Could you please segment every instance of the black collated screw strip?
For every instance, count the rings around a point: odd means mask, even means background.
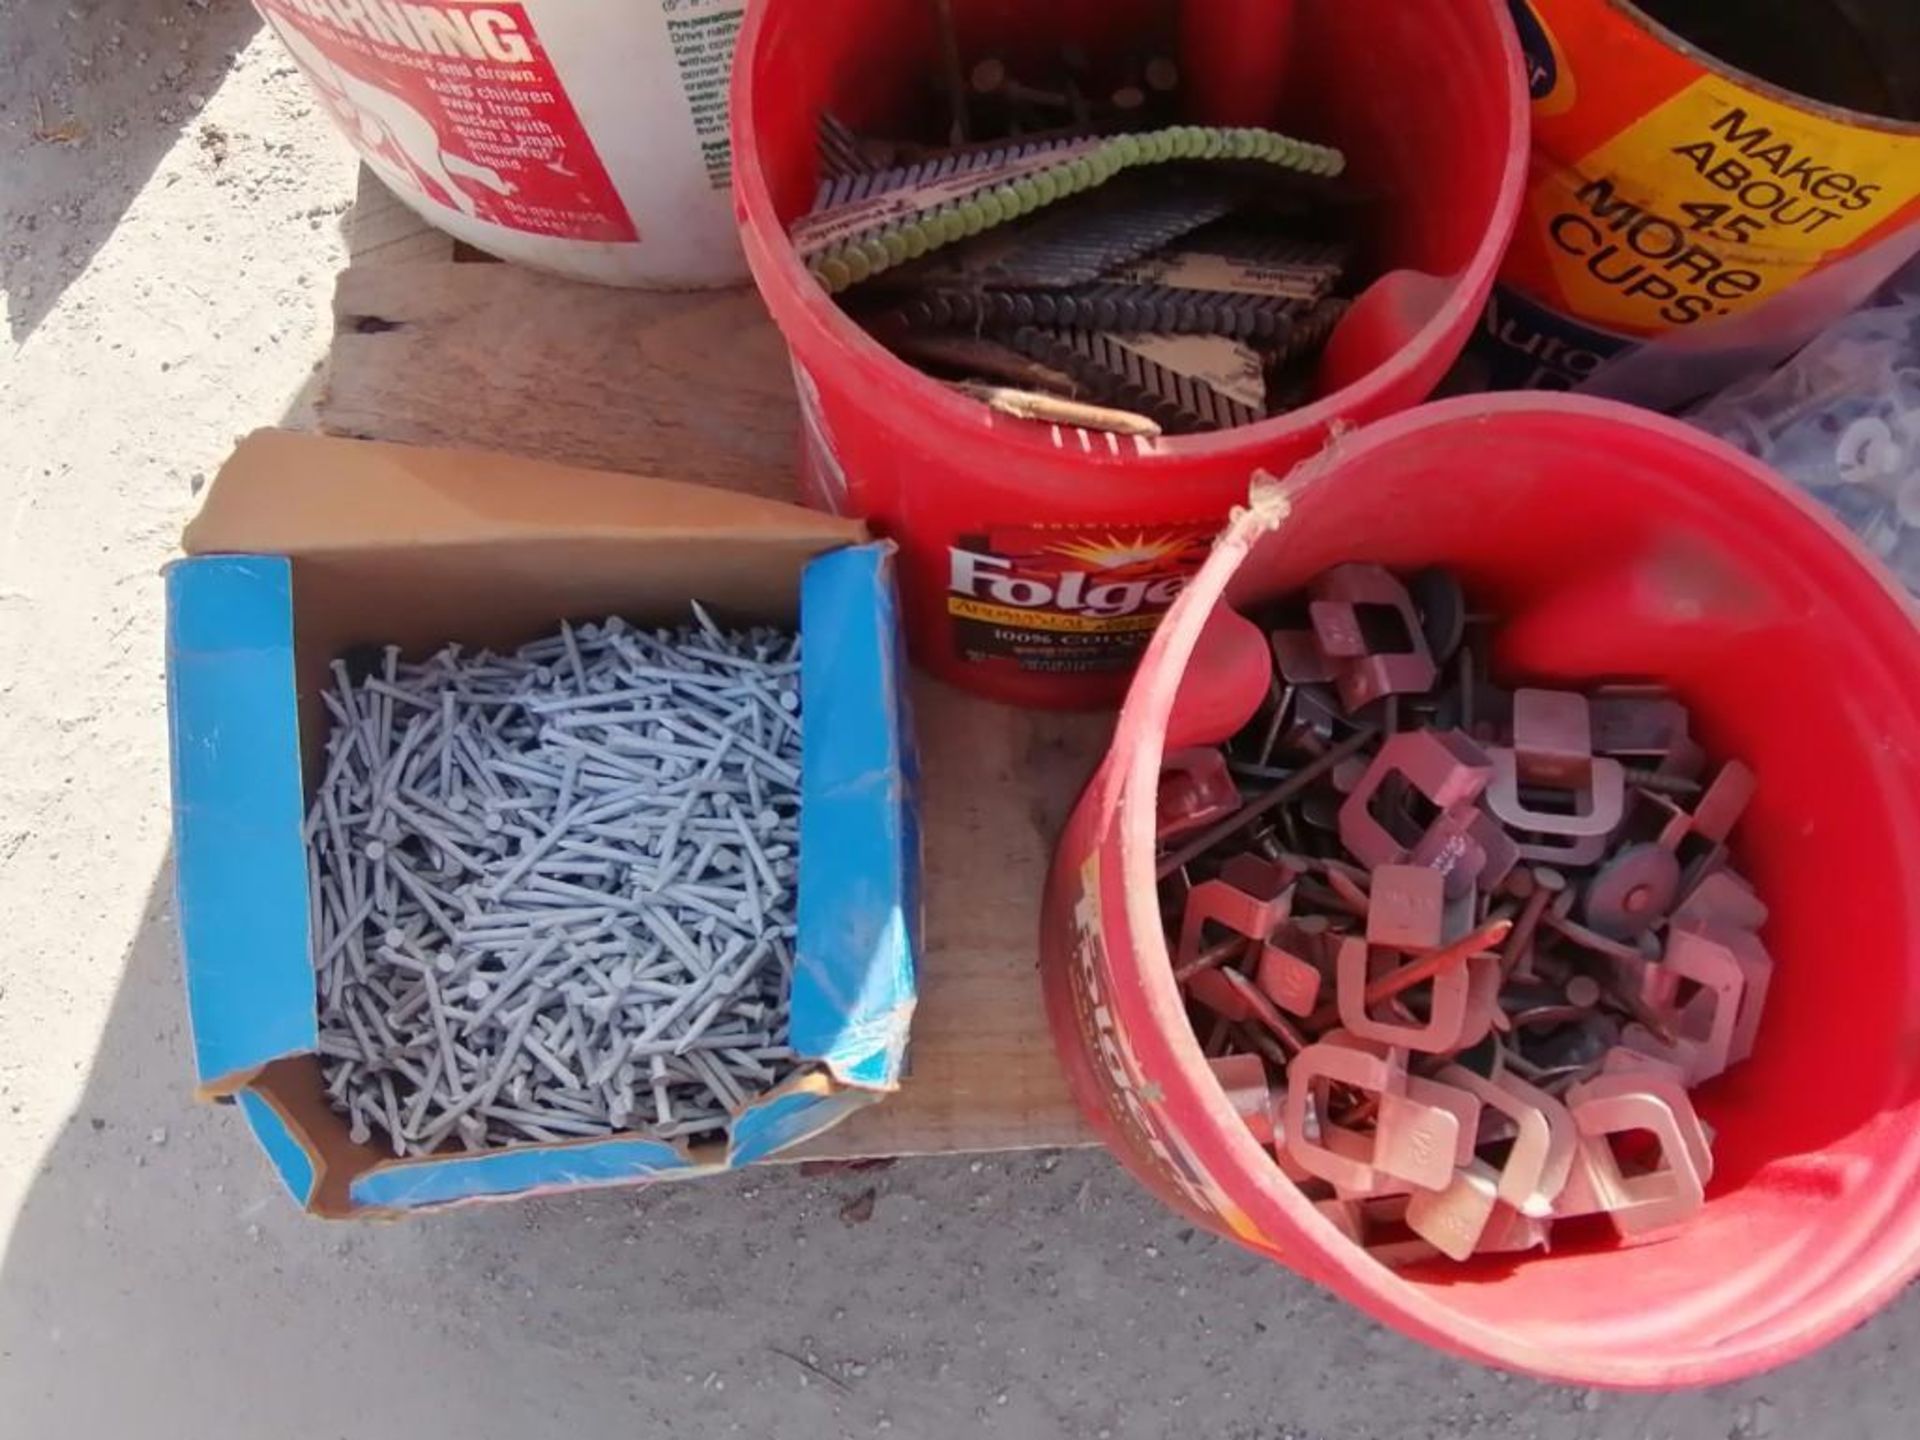
[[[872,163],[863,150],[860,137],[836,117],[825,113],[821,118],[818,129],[818,151],[821,163],[824,188],[830,188],[832,183],[844,177],[866,175],[876,172],[880,167]]]
[[[1258,293],[1311,305],[1330,296],[1346,275],[1349,257],[1347,247],[1336,243],[1281,236],[1265,237],[1259,256],[1231,253],[1212,244],[1204,234],[1183,240],[1119,269],[1113,278],[1116,282],[1164,285],[1212,292],[1206,284],[1180,285],[1181,266],[1213,258],[1249,268],[1248,281],[1259,280]],[[1273,293],[1274,287],[1285,287],[1289,293]]]
[[[981,283],[997,288],[1061,289],[1093,283],[1114,267],[1134,262],[1231,213],[1239,199],[1227,186],[1176,183],[1171,177],[1140,177],[1140,183],[1111,185],[1080,204],[1049,211],[1019,230],[1006,233],[1007,248],[977,273]]]
[[[992,170],[1005,164],[1060,149],[1074,142],[1075,136],[1010,142],[952,150],[926,160],[893,167],[834,174],[824,178],[818,190],[815,210],[829,209],[968,172]]]
[[[1261,345],[1261,349],[1269,374],[1314,355],[1324,347],[1332,331],[1349,309],[1350,301],[1336,297],[1323,300],[1300,315],[1294,325],[1274,342]]]
[[[929,330],[902,333],[889,342],[897,355],[925,371],[937,374],[950,373],[959,378],[990,381],[1073,399],[1086,398],[1074,378],[1014,349],[1004,338],[957,330]]]
[[[1032,326],[1012,332],[1005,341],[1024,354],[1072,377],[1096,401],[1151,418],[1169,433],[1197,433],[1249,424],[1265,417],[1263,412],[1234,400],[1203,383],[1161,366],[1122,345],[1113,336],[1084,330],[1050,330]]]
[[[1234,220],[1212,226],[1192,238],[1189,249],[1253,263],[1280,266],[1311,265],[1328,268],[1343,275],[1351,261],[1351,247],[1344,241],[1310,239],[1269,229],[1254,228]]]
[[[1274,297],[1103,281],[1092,285],[1056,291],[942,288],[928,290],[867,320],[868,329],[881,339],[929,330],[969,329],[996,333],[1033,325],[1141,334],[1207,334],[1261,343],[1283,343],[1312,307],[1304,303]]]

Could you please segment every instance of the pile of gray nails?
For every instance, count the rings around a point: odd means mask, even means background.
[[[637,629],[616,618],[562,629],[507,656],[447,647],[422,664],[402,663],[392,646],[365,675],[336,660],[326,767],[307,824],[322,1067],[330,1099],[362,1144],[381,1131],[396,1156],[424,1156],[453,1141],[469,1149],[637,1132],[661,1138],[717,1138],[743,1106],[797,1069],[787,1030],[794,947],[801,739],[799,638],[776,630],[723,631],[695,604],[696,624],[678,631]]]

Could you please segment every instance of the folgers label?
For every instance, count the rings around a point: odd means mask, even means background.
[[[1101,890],[1113,877],[1103,874],[1102,849],[1094,849],[1077,866],[1077,897],[1072,908],[1073,946],[1067,974],[1069,999],[1084,1050],[1094,1068],[1107,1119],[1135,1164],[1149,1167],[1165,1195],[1183,1204],[1193,1218],[1256,1247],[1271,1245],[1237,1204],[1226,1195],[1182,1139],[1159,1085],[1148,1077],[1109,998],[1108,921]]]
[[[1525,212],[1500,278],[1511,291],[1596,328],[1595,349],[1705,323],[1752,307],[1824,266],[1920,218],[1920,128],[1808,101],[1732,70],[1649,21],[1624,0],[1511,0],[1527,60],[1534,121],[1532,164]]]
[[[949,547],[947,606],[955,655],[962,660],[1030,674],[1103,673],[1130,669],[1160,620],[1204,560],[1220,522],[1215,520],[1150,526],[1010,525],[959,536]]]

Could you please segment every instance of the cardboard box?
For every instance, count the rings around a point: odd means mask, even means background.
[[[868,543],[859,524],[728,492],[519,459],[264,431],[246,439],[221,471],[167,576],[169,688],[179,919],[200,1093],[237,1100],[290,1191],[313,1213],[331,1217],[391,1213],[572,1187],[693,1176],[751,1163],[813,1135],[898,1086],[914,1002],[919,921],[916,771],[905,707],[891,546]],[[414,658],[450,641],[504,649],[552,631],[561,620],[620,615],[639,624],[684,623],[696,597],[724,623],[799,624],[802,634],[803,777],[792,1044],[815,1063],[737,1118],[730,1143],[701,1149],[635,1136],[396,1160],[388,1150],[353,1144],[321,1091],[303,820],[329,722],[321,697],[330,660],[358,644],[399,644]]]

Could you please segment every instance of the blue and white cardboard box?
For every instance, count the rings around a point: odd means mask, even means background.
[[[694,1177],[754,1162],[816,1134],[898,1087],[915,1003],[920,910],[916,764],[906,707],[891,546],[870,543],[859,524],[732,492],[519,459],[264,431],[244,440],[218,476],[167,577],[167,659],[179,921],[200,1093],[237,1102],[291,1193],[311,1212],[328,1217],[383,1215],[576,1187]],[[508,647],[550,630],[562,619],[617,614],[639,623],[679,623],[696,597],[726,621],[800,624],[803,636],[802,707],[805,723],[792,1043],[814,1064],[737,1117],[729,1143],[691,1148],[638,1135],[399,1160],[371,1145],[355,1145],[321,1090],[302,822],[328,719],[320,698],[329,661],[358,644],[398,644],[413,655],[449,642]]]

